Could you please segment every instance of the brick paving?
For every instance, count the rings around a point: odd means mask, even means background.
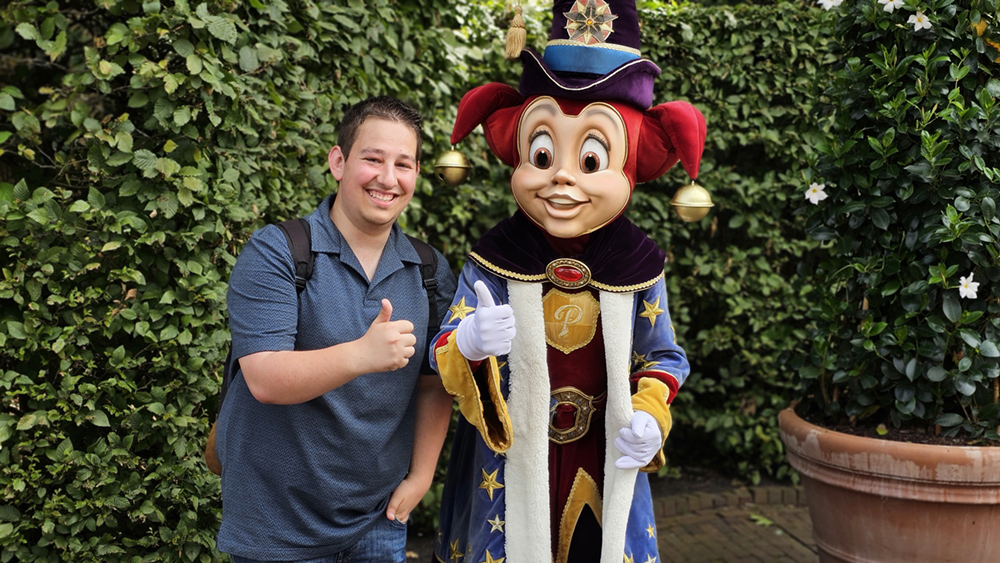
[[[654,499],[660,557],[659,563],[817,563],[818,557],[812,536],[810,519],[801,487],[785,486],[767,486],[753,487],[735,486],[719,492],[693,492],[660,495]],[[408,545],[408,563],[434,563],[430,538],[414,538]]]

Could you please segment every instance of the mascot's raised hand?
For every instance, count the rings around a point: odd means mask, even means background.
[[[465,358],[475,361],[483,360],[491,356],[499,356],[507,354],[510,350],[515,331],[513,311],[509,305],[497,305],[484,282],[476,281],[474,285],[478,303],[476,311],[463,319],[457,328],[456,341],[460,351]]]

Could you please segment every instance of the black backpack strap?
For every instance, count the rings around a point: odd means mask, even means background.
[[[314,262],[314,254],[311,247],[311,231],[310,226],[306,218],[284,221],[276,224],[284,234],[292,254],[295,270],[295,280],[297,293],[301,293],[305,288],[308,281],[312,277]]]
[[[290,248],[294,263],[297,293],[301,293],[305,288],[308,281],[312,276],[314,264],[314,254],[311,247],[311,230],[308,221],[302,218],[276,223],[283,233]],[[232,350],[230,349],[225,360],[219,400],[216,417],[221,408],[227,394],[229,385],[238,368],[238,361],[232,360]]]
[[[440,319],[438,315],[436,297],[437,283],[436,279],[437,263],[437,256],[432,247],[425,242],[411,236],[406,235],[421,259],[421,272],[422,282],[427,294],[428,306],[427,345],[433,347],[433,340],[440,328]],[[424,375],[433,373],[429,361],[429,354],[425,354],[421,370]]]

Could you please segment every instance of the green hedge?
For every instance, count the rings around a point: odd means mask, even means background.
[[[812,109],[830,76],[828,45],[832,28],[822,11],[797,4],[782,3],[762,6],[659,8],[644,13],[644,51],[663,68],[657,100],[688,99],[703,111],[708,122],[708,137],[699,182],[711,192],[716,207],[699,223],[683,225],[662,204],[687,178],[679,168],[653,185],[640,186],[630,216],[668,251],[667,272],[673,319],[692,362],[692,374],[674,404],[676,423],[667,451],[674,463],[709,463],[755,481],[763,474],[785,477],[784,448],[778,437],[777,412],[789,403],[794,385],[787,363],[798,345],[807,338],[805,292],[811,284],[810,251],[816,247],[804,233],[804,223],[797,216],[805,202],[804,170],[823,136]]]
[[[478,133],[460,147],[477,166],[467,185],[449,189],[433,182],[429,169],[435,155],[446,149],[457,102],[466,90],[492,80],[516,84],[520,63],[503,61],[499,50],[507,22],[502,3],[397,2],[217,1],[201,3],[118,0],[54,3],[26,0],[0,7],[0,320],[0,386],[4,395],[0,427],[0,561],[215,560],[214,539],[219,517],[218,480],[204,469],[200,455],[216,399],[220,362],[227,345],[224,300],[226,278],[242,243],[255,228],[308,210],[334,186],[324,164],[343,108],[369,95],[383,93],[406,98],[427,116],[423,178],[403,224],[444,250],[457,270],[471,242],[513,209],[506,167],[491,156]],[[749,477],[781,467],[774,412],[791,395],[780,365],[802,331],[802,289],[810,279],[796,267],[810,248],[793,213],[802,200],[802,168],[816,129],[808,114],[816,85],[827,80],[815,10],[786,4],[735,8],[670,7],[644,2],[645,54],[663,67],[656,100],[689,99],[706,113],[710,134],[701,179],[717,203],[708,219],[687,226],[672,216],[667,201],[684,177],[679,171],[637,190],[629,216],[671,253],[668,270],[674,320],[695,369],[679,400],[671,458],[675,463],[716,462]],[[544,18],[529,19],[529,44],[541,49],[548,30]],[[434,504],[431,496],[422,521],[429,526]],[[709,451],[699,445],[707,436],[716,446]]]

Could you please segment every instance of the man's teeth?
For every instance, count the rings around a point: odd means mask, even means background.
[[[386,194],[375,192],[368,192],[371,197],[380,201],[392,201],[396,197],[391,194]]]

